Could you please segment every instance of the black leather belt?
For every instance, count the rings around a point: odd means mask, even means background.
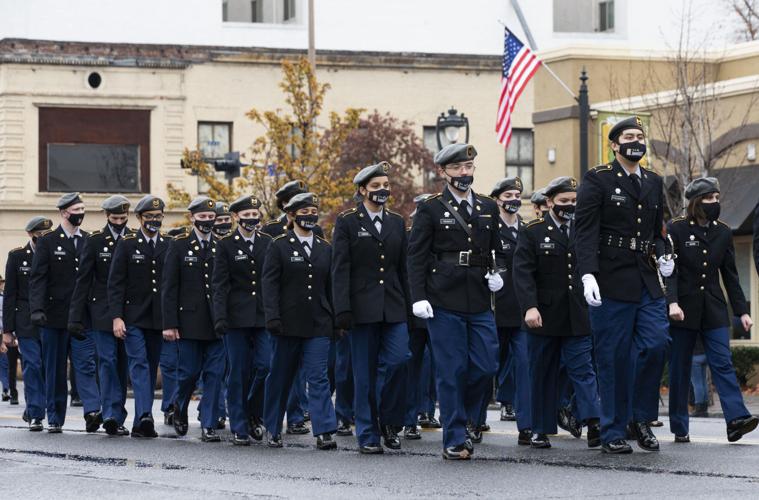
[[[487,258],[478,254],[473,254],[471,250],[470,251],[452,252],[443,252],[436,254],[438,260],[445,262],[452,263],[458,266],[465,267],[488,267],[489,265]]]
[[[602,234],[599,242],[603,245],[616,248],[620,248],[643,253],[645,254],[650,252],[653,247],[651,242],[640,238],[609,234]]]

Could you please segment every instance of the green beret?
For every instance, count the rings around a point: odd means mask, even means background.
[[[434,157],[434,163],[443,167],[449,164],[469,161],[473,160],[477,155],[477,152],[473,145],[465,144],[460,144],[456,143],[445,146]]]
[[[302,208],[311,206],[319,208],[319,201],[318,196],[313,193],[307,192],[305,193],[300,193],[293,196],[288,203],[284,207],[285,212],[294,212]]]
[[[611,141],[615,141],[620,134],[625,130],[632,129],[637,129],[644,133],[642,122],[638,116],[635,116],[622,120],[613,126],[608,135],[608,139]]]
[[[57,208],[61,210],[68,208],[68,207],[78,203],[82,203],[83,201],[80,196],[76,191],[72,193],[67,193],[60,197],[56,205]]]
[[[720,188],[718,179],[711,177],[703,177],[692,180],[686,187],[685,192],[685,197],[689,200],[695,197],[717,192],[718,193],[720,192]]]
[[[139,200],[135,208],[135,212],[138,214],[148,211],[155,210],[159,210],[163,211],[165,207],[165,203],[159,198],[150,194],[148,194]]]
[[[353,179],[353,183],[358,186],[365,186],[371,179],[376,177],[387,176],[390,169],[390,163],[383,161],[377,164],[365,167],[358,172]]]
[[[566,192],[576,192],[577,188],[577,181],[573,177],[565,176],[554,178],[544,189],[544,194],[546,198],[550,198],[558,194]]]
[[[257,197],[247,195],[243,195],[235,200],[229,207],[229,211],[237,213],[245,210],[252,209],[259,209],[261,206],[261,201],[256,198]]]
[[[521,179],[518,177],[508,177],[496,183],[490,195],[492,197],[496,197],[505,191],[514,190],[518,190],[521,194],[523,190],[523,185]]]
[[[215,210],[217,216],[223,216],[230,215],[230,206],[226,202],[220,201],[216,201],[215,203],[214,212]]]
[[[530,203],[537,205],[547,205],[547,199],[544,193],[544,189],[540,189],[534,191],[530,199]]]
[[[52,221],[45,217],[39,216],[35,216],[27,222],[25,227],[25,231],[31,232],[50,229],[52,226]]]
[[[207,196],[198,196],[191,201],[187,208],[188,212],[189,210],[191,214],[202,212],[215,212],[215,203],[212,199]]]
[[[101,206],[102,209],[111,214],[122,214],[127,213],[130,206],[129,200],[125,197],[121,195],[113,195],[104,200]]]

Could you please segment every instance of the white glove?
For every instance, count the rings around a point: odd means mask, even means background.
[[[675,266],[674,259],[666,259],[664,256],[660,256],[657,261],[659,267],[659,271],[664,278],[669,277],[672,275]]]
[[[584,288],[584,296],[589,306],[596,307],[602,305],[600,290],[596,280],[593,274],[586,274],[582,276],[582,281]]]
[[[502,288],[504,284],[502,279],[499,273],[494,273],[488,272],[485,276],[488,282],[488,287],[491,292],[497,292]]]
[[[412,307],[414,316],[423,319],[428,319],[433,317],[433,310],[431,304],[427,300],[423,300],[414,303]]]

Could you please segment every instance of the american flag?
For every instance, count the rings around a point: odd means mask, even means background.
[[[526,46],[513,34],[507,29],[504,29],[504,52],[502,64],[501,90],[499,99],[496,125],[497,141],[506,148],[511,138],[512,127],[511,116],[515,105],[526,85],[537,70],[541,63],[531,50]]]

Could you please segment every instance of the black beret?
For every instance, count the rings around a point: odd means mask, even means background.
[[[289,182],[285,184],[281,187],[275,192],[275,198],[280,201],[285,203],[291,199],[295,195],[301,193],[305,193],[307,190],[306,186],[304,182],[300,180],[295,180]]]
[[[434,163],[440,166],[444,166],[449,164],[469,161],[473,160],[477,155],[477,152],[473,145],[456,143],[445,146],[434,156]]]
[[[492,197],[496,197],[505,191],[512,190],[517,190],[521,193],[523,190],[523,185],[521,179],[518,177],[507,177],[496,183],[490,195]]]
[[[637,129],[644,133],[643,124],[638,116],[635,116],[622,120],[613,126],[608,135],[608,139],[613,142],[624,130],[631,129]]]
[[[695,179],[688,184],[685,189],[685,197],[689,200],[695,197],[716,192],[720,193],[720,188],[718,179],[711,177],[703,177]]]
[[[293,196],[288,203],[284,207],[285,212],[294,212],[302,208],[312,206],[319,208],[319,200],[318,196],[309,192],[304,193],[300,193]]]
[[[212,199],[207,196],[198,196],[191,201],[187,208],[192,214],[203,212],[215,212],[215,203]]]
[[[243,195],[237,199],[229,206],[229,210],[236,213],[242,211],[250,209],[259,209],[261,206],[261,201],[256,198],[257,197],[247,195]]]
[[[78,192],[68,193],[61,196],[57,203],[56,207],[61,210],[68,208],[68,207],[78,203],[82,203],[83,201]]]
[[[554,178],[544,189],[544,194],[546,198],[550,198],[558,194],[566,192],[576,192],[577,188],[577,181],[573,177],[565,176]]]
[[[530,203],[538,205],[547,205],[547,199],[544,193],[544,189],[540,189],[534,191],[530,199]]]
[[[155,210],[159,210],[163,211],[165,207],[163,200],[155,196],[148,194],[139,200],[135,208],[135,212],[138,214],[148,211]]]
[[[225,202],[221,201],[216,201],[215,204],[214,211],[216,212],[217,216],[223,216],[230,215],[230,205]]]
[[[371,179],[376,177],[387,176],[390,169],[390,163],[383,161],[377,164],[365,167],[358,172],[353,179],[353,183],[358,186],[365,186]]]
[[[27,222],[25,227],[25,231],[31,232],[50,229],[52,226],[52,221],[45,217],[39,216],[35,216]]]
[[[127,213],[130,206],[129,200],[125,197],[121,195],[112,195],[103,201],[101,208],[107,212],[113,214],[122,214]]]

